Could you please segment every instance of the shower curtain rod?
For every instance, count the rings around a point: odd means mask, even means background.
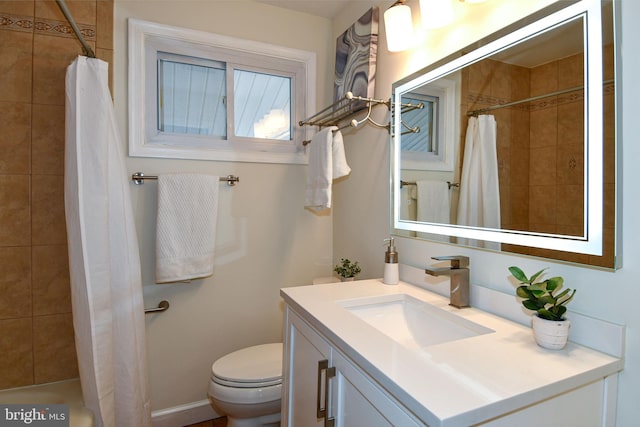
[[[494,110],[508,107],[541,99],[553,96],[555,96],[571,92],[583,89],[585,86],[580,86],[557,91],[532,97],[503,104],[499,104],[467,112],[467,116],[476,116],[479,114],[487,112]],[[614,79],[603,81],[603,85],[606,84],[613,83]]]
[[[96,58],[95,54],[83,36],[68,8],[64,0],[55,0],[59,8],[67,20],[74,32],[77,38],[80,42],[82,46],[83,54],[88,57],[92,58]]]

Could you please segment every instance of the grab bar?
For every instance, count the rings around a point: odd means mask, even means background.
[[[139,172],[135,172],[131,178],[136,185],[140,185],[144,184],[145,179],[153,180],[157,180],[159,176],[147,175],[143,174],[145,173]],[[222,182],[226,181],[229,186],[233,186],[240,181],[239,177],[234,175],[229,175],[225,177],[220,177],[220,181]]]
[[[168,301],[164,300],[162,300],[158,305],[157,307],[153,308],[145,308],[144,310],[145,314],[152,313],[163,312],[169,309],[170,305]]]

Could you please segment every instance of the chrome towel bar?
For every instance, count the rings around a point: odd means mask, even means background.
[[[401,180],[400,183],[400,188],[402,188],[405,186],[416,185],[418,184],[414,181],[407,181]],[[453,187],[458,187],[461,185],[458,183],[453,183],[449,181],[447,181],[448,187],[450,189]]]
[[[143,174],[145,173],[139,172],[135,172],[131,178],[136,185],[140,185],[144,184],[145,179],[153,180],[157,180],[159,176],[147,175]],[[239,177],[234,175],[229,175],[225,177],[220,177],[220,181],[222,182],[226,181],[229,186],[233,186],[240,181]]]

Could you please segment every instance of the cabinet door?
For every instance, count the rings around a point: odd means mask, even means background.
[[[285,373],[284,393],[282,411],[282,425],[290,427],[319,427],[324,426],[324,418],[317,418],[318,405],[324,408],[324,389],[319,393],[318,386],[318,378],[319,362],[324,361],[330,362],[331,346],[315,332],[301,319],[287,308],[286,314],[285,361],[284,365]],[[325,380],[320,383],[326,384]],[[318,403],[319,394],[321,398]]]
[[[332,379],[332,395],[331,416],[335,417],[337,427],[360,427],[365,426],[369,427],[400,426],[405,427],[425,425],[411,415],[396,401],[391,397],[346,358],[338,352],[334,351],[332,355],[332,363],[336,370],[336,377]]]

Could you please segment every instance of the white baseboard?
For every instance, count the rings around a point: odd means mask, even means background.
[[[205,421],[220,417],[212,408],[208,400],[202,400],[181,405],[152,412],[152,423],[153,427],[180,427]]]

